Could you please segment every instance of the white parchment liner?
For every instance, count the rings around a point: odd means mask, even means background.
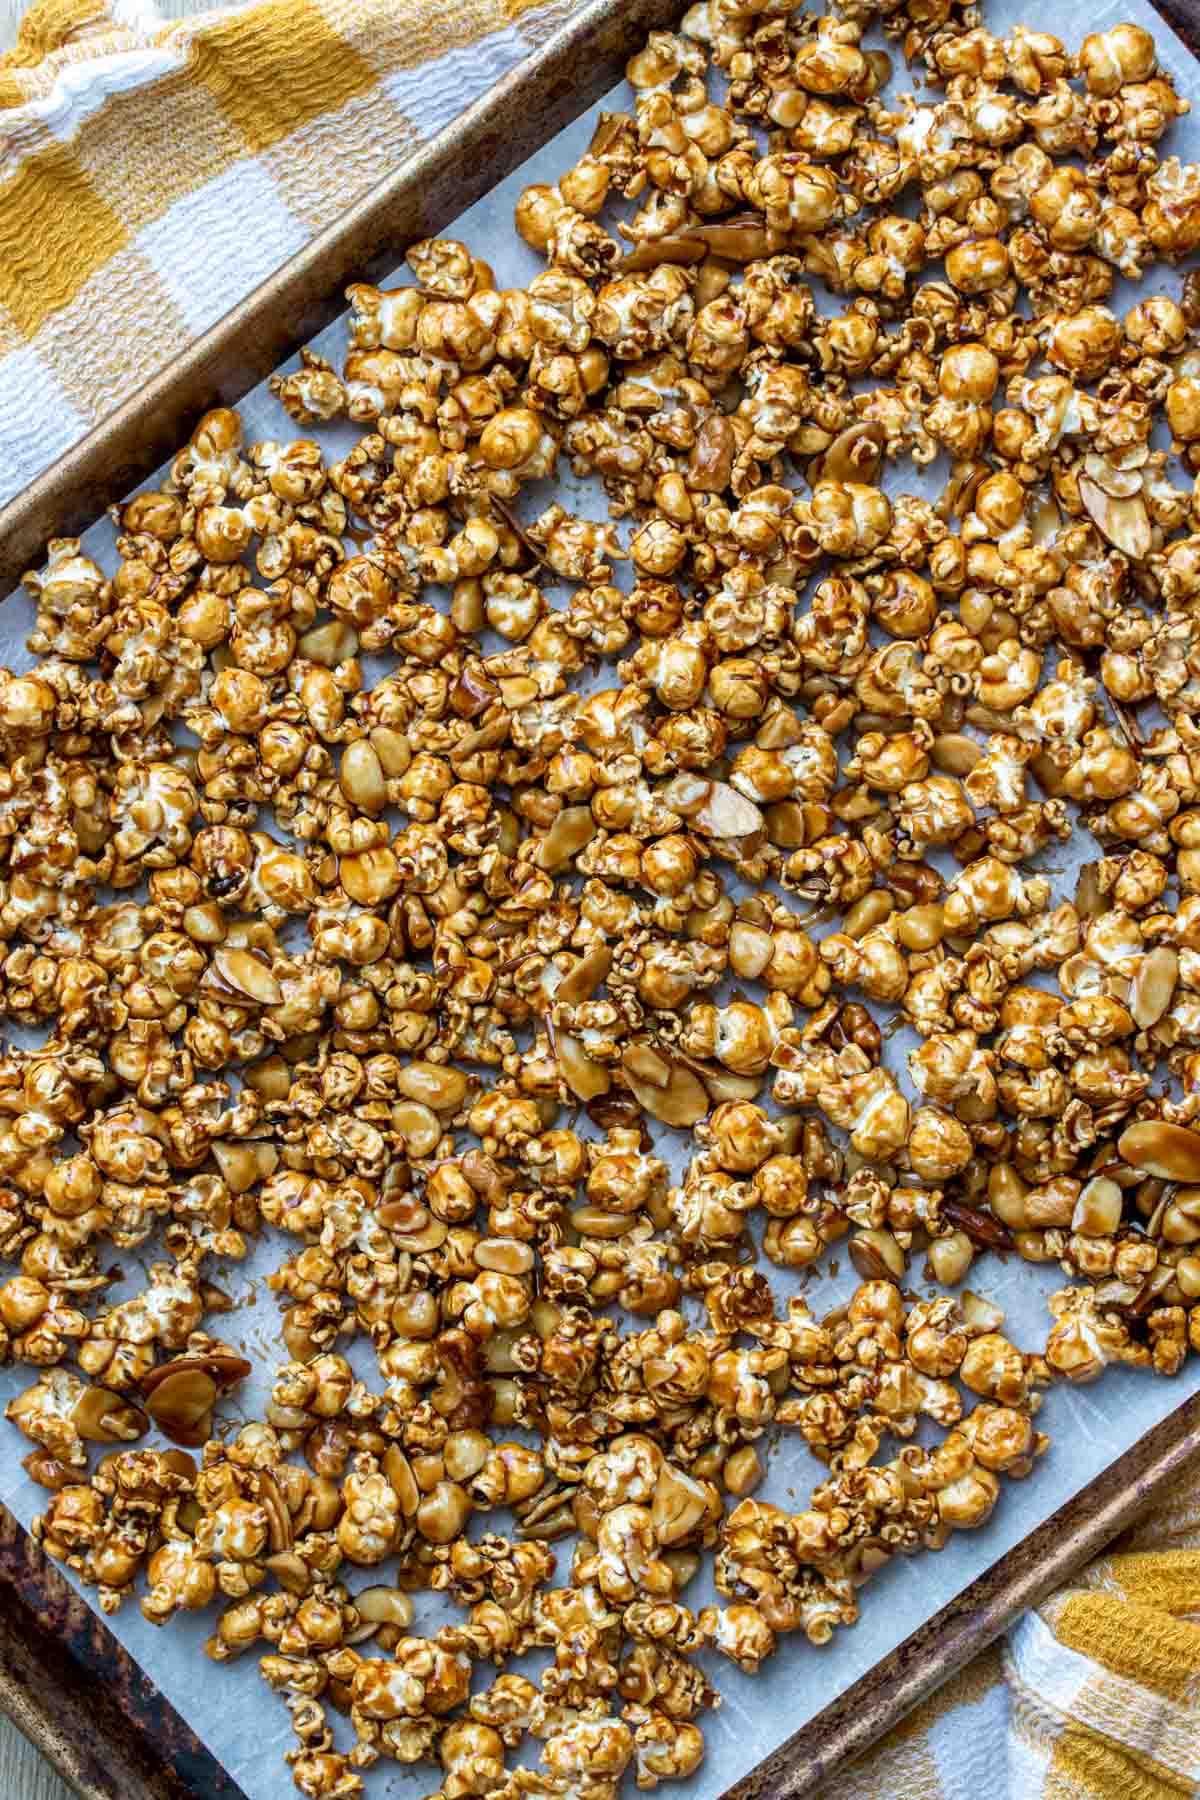
[[[1173,1382],[1116,1369],[1091,1388],[1058,1387],[1047,1395],[1038,1423],[1051,1435],[1051,1447],[1028,1481],[1004,1481],[1000,1503],[985,1529],[956,1535],[944,1551],[892,1563],[862,1592],[863,1618],[821,1650],[790,1636],[756,1678],[747,1677],[720,1657],[707,1665],[725,1703],[702,1720],[709,1751],[693,1781],[673,1787],[682,1800],[716,1794],[740,1777],[1114,1461],[1200,1386],[1200,1358],[1193,1357]],[[237,1663],[215,1666],[202,1652],[217,1612],[179,1616],[164,1630],[147,1624],[132,1600],[108,1623],[120,1640],[244,1790],[248,1800],[280,1800],[295,1793],[282,1753],[294,1744],[285,1707],[263,1685],[254,1651]],[[619,87],[447,229],[491,262],[500,286],[526,282],[543,265],[516,237],[511,222],[514,200],[529,180],[554,180],[586,147],[598,111],[628,106],[629,90]],[[256,1365],[225,1419],[260,1417],[277,1363],[286,1359],[276,1305],[264,1277],[296,1248],[296,1241],[267,1230],[245,1263],[207,1271],[237,1297],[237,1311],[208,1325],[245,1349]],[[985,8],[985,24],[999,34],[1018,22],[1050,25],[1073,50],[1084,34],[1127,17],[1151,28],[1182,95],[1196,95],[1197,63],[1145,0],[1098,8],[1081,0],[1060,0],[1052,18],[1039,19],[1012,0],[996,0]],[[1050,1322],[1044,1298],[1066,1281],[1060,1270],[985,1255],[973,1268],[967,1284],[1006,1309],[1006,1332],[1024,1349],[1041,1348]],[[759,1496],[797,1508],[826,1472],[796,1436],[765,1444],[769,1474]],[[316,434],[337,455],[361,434],[361,427],[301,432],[261,385],[240,405],[248,441]],[[27,1527],[49,1497],[25,1476],[19,1460],[29,1447],[12,1426],[2,1426],[6,1453],[0,1466],[0,1498]],[[17,594],[0,609],[0,660],[16,669],[33,665],[24,643],[33,615],[26,598]],[[427,1764],[408,1769],[383,1762],[367,1776],[367,1794],[426,1794],[439,1784],[439,1770]],[[1093,839],[1083,832],[1039,865],[1053,877],[1056,898],[1071,895],[1078,864],[1099,854]],[[818,1273],[803,1290],[818,1315],[849,1293],[857,1279],[835,1251],[839,1274]],[[1200,111],[1176,123],[1163,150],[1200,160]],[[888,489],[934,493],[939,476],[903,463],[888,470]],[[438,1596],[417,1594],[414,1631],[433,1629],[456,1611]],[[113,532],[103,523],[85,535],[84,546],[108,568],[114,567]],[[339,366],[347,335],[342,319],[313,342]],[[35,1370],[0,1369],[0,1406],[34,1379]],[[563,503],[602,518],[603,504],[568,478]],[[135,1290],[156,1253],[149,1243],[129,1265],[132,1280],[113,1297]],[[1179,274],[1155,268],[1141,291],[1179,292]],[[887,1045],[886,1060],[899,1075],[912,1036],[901,1031]],[[361,1373],[378,1389],[372,1358],[361,1344],[352,1353]],[[342,1576],[353,1590],[386,1573],[345,1568]],[[704,1574],[684,1596],[695,1607],[714,1596]],[[763,1263],[778,1293],[794,1290],[795,1278]],[[506,1514],[477,1515],[476,1528],[506,1529]],[[559,1580],[568,1579],[570,1540],[558,1545]],[[674,1168],[681,1171],[688,1145],[677,1138],[669,1147]],[[1111,304],[1122,311],[1135,290],[1120,282]],[[917,1257],[908,1282],[922,1294],[924,1257]],[[846,302],[816,291],[821,311],[840,311]],[[893,93],[917,85],[901,64]],[[489,1665],[481,1665],[477,1686],[490,1679]],[[533,1670],[541,1658],[509,1666]],[[412,277],[399,267],[392,284]]]

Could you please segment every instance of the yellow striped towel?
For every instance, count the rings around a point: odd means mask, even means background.
[[[1200,1468],[1194,1467],[1163,1495],[1146,1521],[1051,1599],[1019,1621],[1002,1645],[975,1659],[846,1773],[825,1784],[821,1800],[1169,1800],[1200,1795]]]
[[[266,0],[167,25],[147,0],[36,0],[23,20],[17,49],[0,60],[0,503],[13,495],[153,371],[208,326],[323,226],[524,56],[568,15],[576,0]]]
[[[25,18],[17,51],[0,60],[0,501],[16,491],[161,362],[207,326],[365,188],[523,56],[563,18],[575,0],[264,0],[167,27],[144,0],[38,0]],[[1164,1800],[1200,1794],[1200,1484],[1195,1474],[1166,1496],[1147,1525],[1011,1631],[1005,1647],[978,1658],[825,1792],[825,1800]]]

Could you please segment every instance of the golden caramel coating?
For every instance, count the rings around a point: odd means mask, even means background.
[[[0,1350],[32,1373],[8,1408],[49,1501],[36,1533],[112,1609],[137,1588],[152,1623],[216,1604],[206,1654],[221,1663],[251,1651],[292,1715],[294,1785],[315,1800],[358,1794],[377,1760],[435,1764],[439,1800],[604,1799],[696,1773],[715,1692],[694,1657],[709,1646],[752,1673],[789,1632],[826,1644],[878,1567],[979,1526],[1048,1446],[1033,1422],[1050,1381],[1092,1381],[1111,1362],[1171,1374],[1200,1342],[1200,501],[1200,297],[1154,273],[1200,248],[1200,172],[1162,142],[1186,108],[1144,29],[1118,22],[1072,46],[1025,25],[1001,37],[952,9],[855,3],[835,18],[704,0],[630,59],[628,109],[602,115],[575,166],[521,193],[515,231],[545,267],[514,289],[458,239],[413,244],[402,286],[354,285],[341,361],[305,354],[271,391],[306,436],[249,443],[232,408],[206,414],[161,484],[117,509],[113,574],[64,537],[30,576],[32,669],[0,672],[0,997],[24,1031],[0,1058]],[[226,1306],[221,1269],[271,1241],[284,1347],[259,1420],[217,1425],[250,1364],[205,1327]],[[1018,1347],[967,1279],[994,1253],[1062,1269],[1043,1351]],[[814,1269],[842,1249],[860,1285],[822,1318],[770,1271]],[[772,1453],[790,1432],[826,1466],[811,1495],[776,1505]],[[107,1299],[114,1255],[155,1240],[145,1279]],[[1097,850],[1062,892],[1048,851],[1091,832]],[[693,1611],[684,1590],[711,1555],[718,1602]],[[422,1591],[453,1601],[453,1623],[424,1629]],[[502,1665],[541,1650],[537,1680]],[[921,76],[893,75],[888,36]],[[506,1763],[532,1735],[540,1767]]]

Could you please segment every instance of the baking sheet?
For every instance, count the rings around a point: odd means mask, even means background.
[[[1027,1482],[1006,1482],[994,1518],[981,1532],[957,1535],[943,1552],[893,1564],[863,1590],[863,1620],[820,1650],[793,1636],[754,1679],[715,1657],[709,1671],[725,1702],[703,1721],[709,1754],[699,1774],[676,1792],[711,1795],[735,1781],[1071,1497],[1200,1385],[1200,1359],[1193,1359],[1173,1383],[1119,1369],[1090,1389],[1057,1388],[1048,1395],[1039,1420],[1052,1445]],[[162,1632],[146,1624],[132,1601],[108,1623],[252,1800],[294,1793],[282,1756],[292,1743],[286,1709],[263,1687],[254,1653],[237,1663],[215,1666],[202,1655],[214,1614],[180,1617]],[[244,1264],[210,1272],[239,1302],[236,1313],[212,1325],[251,1354],[256,1370],[225,1414],[228,1420],[260,1416],[275,1365],[287,1356],[278,1333],[278,1311],[263,1278],[294,1245],[271,1233]],[[500,285],[525,281],[543,265],[513,235],[512,202],[529,180],[553,179],[581,152],[591,133],[595,107],[450,229],[492,262]],[[1060,1270],[987,1256],[973,1268],[968,1284],[1006,1309],[1006,1332],[1025,1349],[1042,1346],[1049,1321],[1044,1297],[1065,1282]],[[1055,28],[1072,49],[1086,31],[1129,17],[1149,26],[1184,95],[1195,92],[1196,63],[1144,0],[1097,11],[1074,0],[1056,14]],[[769,1472],[759,1496],[796,1508],[826,1472],[796,1436],[765,1444]],[[17,1459],[26,1447],[11,1427],[0,1468],[0,1497],[27,1527],[48,1497],[25,1477]],[[818,1314],[851,1291],[857,1278],[835,1251],[841,1272],[803,1280],[765,1264],[777,1293],[801,1286]],[[300,435],[263,386],[241,405],[248,440]],[[13,597],[0,612],[0,660],[17,669],[32,664],[23,646],[32,613],[23,597]],[[427,1793],[437,1780],[428,1764],[409,1770],[383,1764],[368,1777],[368,1793]],[[1076,864],[1097,854],[1090,836],[1042,860],[1060,895],[1072,892]],[[939,475],[904,464],[890,468],[886,485],[893,490],[930,491]],[[414,1630],[435,1629],[455,1609],[437,1596],[417,1594]],[[1200,157],[1200,116],[1177,123],[1166,148],[1182,156]],[[603,496],[568,480],[563,501],[577,511],[604,516]],[[1001,0],[985,12],[990,29],[1005,31],[1030,8]],[[103,524],[87,535],[85,545],[107,568],[114,565],[111,528]],[[884,1058],[906,1085],[904,1057],[913,1040],[900,1032],[888,1042]],[[30,1382],[32,1370],[0,1370],[0,1404]],[[335,454],[361,435],[361,428],[343,426],[317,433]],[[339,362],[345,327],[339,323],[314,343]],[[368,1348],[360,1343],[350,1354],[369,1383],[379,1385]],[[685,1598],[696,1607],[712,1596],[704,1576],[691,1585]],[[1153,287],[1175,292],[1179,276],[1154,270]],[[346,1571],[352,1589],[379,1578],[376,1571]],[[557,1546],[560,1580],[568,1578],[570,1540]],[[144,1275],[129,1258],[130,1280],[113,1298],[139,1287]],[[676,1138],[669,1152],[676,1171],[686,1159],[687,1144]],[[600,106],[609,109],[627,104],[628,92],[618,88]],[[910,1271],[910,1286],[924,1293],[921,1257]],[[844,303],[818,293],[821,310],[840,310]],[[902,68],[894,92],[915,85]],[[504,1515],[486,1515],[486,1524],[504,1530]],[[138,1257],[143,1267],[154,1259],[149,1244]],[[535,1671],[538,1657],[512,1666]],[[1118,287],[1114,308],[1128,303]]]

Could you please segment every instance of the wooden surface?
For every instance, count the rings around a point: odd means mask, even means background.
[[[9,1800],[70,1800],[70,1791],[51,1767],[8,1720],[0,1720],[0,1792]]]

